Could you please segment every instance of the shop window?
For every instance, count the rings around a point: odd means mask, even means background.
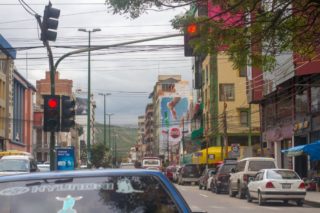
[[[235,100],[234,85],[235,84],[220,84],[219,87],[219,91],[220,101],[233,101]]]

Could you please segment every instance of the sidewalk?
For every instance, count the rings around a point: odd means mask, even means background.
[[[320,192],[318,192],[308,191],[305,198],[305,203],[309,205],[320,207]]]

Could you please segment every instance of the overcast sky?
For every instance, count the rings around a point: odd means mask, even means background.
[[[95,97],[97,104],[96,118],[98,122],[103,122],[103,97],[98,95],[99,92],[109,92],[113,94],[107,97],[107,112],[116,114],[112,117],[112,124],[137,124],[137,116],[144,114],[146,104],[151,101],[148,97],[153,88],[159,74],[181,74],[183,79],[191,81],[191,58],[184,57],[182,48],[174,45],[183,45],[183,36],[146,43],[139,43],[145,47],[133,48],[122,47],[107,50],[92,52],[91,73],[91,89]],[[59,21],[57,42],[51,42],[51,45],[71,47],[78,45],[88,45],[88,33],[78,31],[78,28],[101,28],[100,32],[92,33],[91,45],[108,45],[123,42],[177,33],[170,25],[170,21],[175,15],[184,13],[187,8],[157,12],[151,11],[137,19],[133,20],[123,16],[112,14],[104,4],[104,0],[52,0],[53,7],[61,10]],[[14,47],[28,47],[41,46],[42,42],[38,39],[39,31],[35,18],[24,10],[17,0],[0,0],[0,32],[9,42]],[[26,50],[18,50],[15,64],[19,72],[35,85],[36,80],[43,79],[48,68],[48,63],[45,47]],[[83,54],[71,57],[62,61],[58,68],[61,78],[73,79],[74,90],[81,89],[85,92],[87,91],[87,52]],[[42,16],[45,6],[50,1],[38,0],[24,0],[33,10]],[[71,48],[52,48],[55,60],[64,53],[75,50]],[[168,48],[146,48],[146,44],[170,45],[174,46]],[[152,49],[152,51],[140,51],[144,49]]]

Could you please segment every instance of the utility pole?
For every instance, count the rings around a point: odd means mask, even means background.
[[[252,131],[251,112],[252,111],[251,104],[249,103],[248,118],[249,131],[248,134],[248,144],[250,155],[251,157],[252,155]]]
[[[227,114],[226,110],[227,108],[226,97],[226,93],[224,90],[224,104],[223,117],[224,135],[223,133],[224,137],[224,143],[225,153],[223,159],[228,158],[228,144],[227,127]],[[223,154],[222,155],[223,157]]]
[[[99,31],[101,31],[102,30],[98,28],[90,30],[89,30],[82,28],[81,28],[77,30],[80,31],[89,33],[88,34],[88,91],[87,110],[87,164],[90,168],[91,160],[91,136],[90,138],[91,134],[91,117],[90,119],[91,113],[91,50],[91,33]]]
[[[108,96],[112,94],[110,93],[100,93],[98,94],[104,97],[104,144],[106,147],[106,96]],[[110,147],[109,148],[110,150]]]
[[[108,129],[109,133],[109,148],[111,151],[111,116],[115,114],[112,113],[108,113],[105,115],[109,116],[109,131]]]

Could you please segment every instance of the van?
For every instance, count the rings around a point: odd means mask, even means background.
[[[10,155],[6,156],[3,156],[0,160],[0,176],[10,175],[21,174],[25,173],[38,172],[39,170],[36,162],[32,156],[18,155]]]
[[[231,170],[231,172],[229,180],[229,196],[232,197],[236,196],[238,194],[239,198],[242,199],[245,197],[247,189],[247,185],[252,178],[262,169],[272,169],[277,168],[274,158],[260,157],[248,157],[250,158],[245,158],[237,162],[236,168]]]

